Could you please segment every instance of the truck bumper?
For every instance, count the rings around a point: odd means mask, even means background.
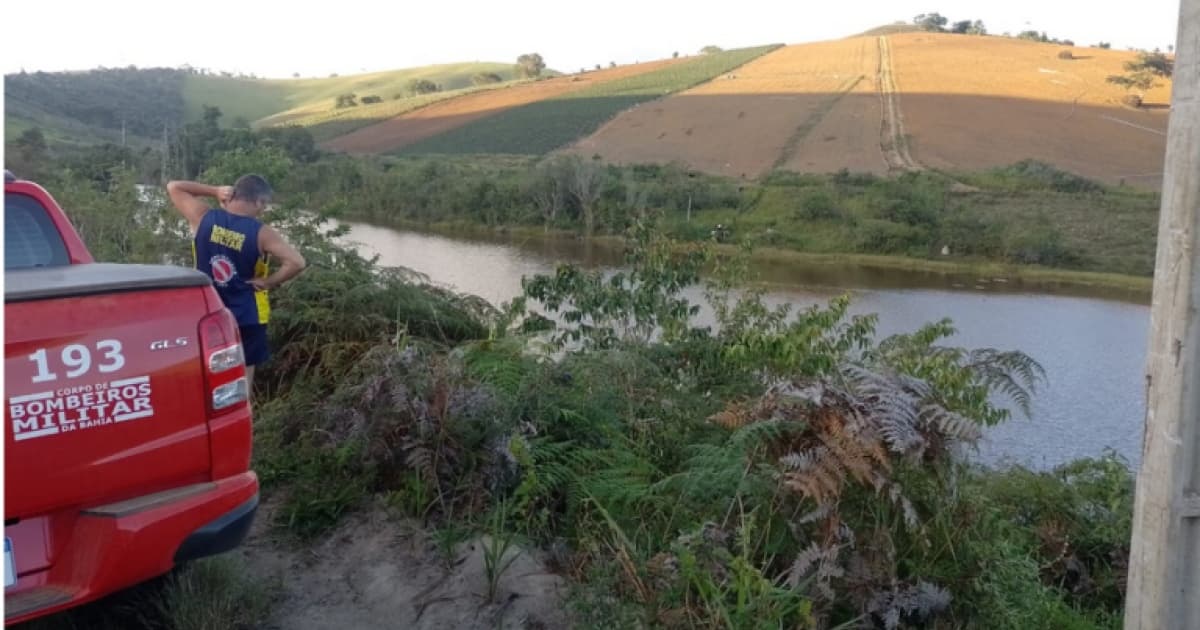
[[[164,574],[180,563],[233,549],[245,539],[258,506],[258,479],[252,471],[219,480],[188,485],[128,500],[84,509],[72,509],[25,520],[5,528],[6,537],[12,537],[18,580],[5,590],[5,625],[11,625],[78,606]]]
[[[174,561],[177,565],[193,560],[225,552],[238,547],[248,534],[258,507],[259,498],[256,493],[252,498],[228,513],[216,519],[194,532],[180,545],[175,554]]]

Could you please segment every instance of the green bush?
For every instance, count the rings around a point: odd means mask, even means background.
[[[908,254],[916,252],[921,255],[927,254],[929,249],[928,232],[918,227],[881,219],[865,219],[858,223],[855,233],[855,246],[858,251],[876,254]]]
[[[947,245],[954,256],[973,256],[989,258],[998,258],[1004,255],[1004,235],[1008,227],[1007,223],[988,219],[981,213],[963,208],[949,212],[943,219],[939,229],[937,245]]]
[[[1077,175],[1064,171],[1046,163],[1031,159],[1021,161],[1007,167],[1000,168],[994,171],[997,176],[1023,188],[1049,190],[1066,193],[1090,193],[1103,192],[1103,188],[1100,184]]]
[[[865,204],[870,214],[876,218],[917,227],[935,228],[939,224],[945,209],[945,184],[926,175],[909,173],[896,180],[878,180],[867,187],[864,197]]]
[[[834,197],[829,191],[822,189],[806,190],[800,197],[799,202],[800,207],[797,214],[803,219],[812,220],[830,220],[838,218],[841,214]]]
[[[1079,254],[1067,246],[1061,233],[1056,228],[1043,224],[1024,227],[1009,234],[1005,241],[1006,256],[1012,261],[1024,264],[1034,264],[1048,266],[1068,267],[1078,265],[1081,261]]]

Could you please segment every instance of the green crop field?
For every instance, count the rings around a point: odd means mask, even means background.
[[[779,47],[773,45],[733,50],[706,55],[659,70],[595,85],[576,92],[514,108],[405,147],[399,154],[460,154],[483,153],[510,154],[544,154],[591,133],[606,121],[631,106],[693,87],[719,76]]]

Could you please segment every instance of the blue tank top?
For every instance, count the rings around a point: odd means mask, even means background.
[[[259,251],[257,240],[262,224],[257,219],[234,214],[219,208],[211,208],[202,218],[192,243],[194,267],[210,277],[217,292],[240,326],[267,324],[270,312],[267,292],[255,290],[248,280],[267,277],[269,271],[265,254]]]

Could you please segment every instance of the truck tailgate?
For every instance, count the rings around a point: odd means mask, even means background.
[[[134,265],[105,275],[105,293],[91,290],[95,283],[71,276],[72,268],[6,274],[5,362],[6,370],[6,519],[29,518],[55,511],[107,503],[209,479],[211,461],[197,323],[208,310],[201,280],[187,270],[147,279]],[[94,265],[83,265],[80,274],[95,274]],[[55,276],[39,283],[36,274]]]

